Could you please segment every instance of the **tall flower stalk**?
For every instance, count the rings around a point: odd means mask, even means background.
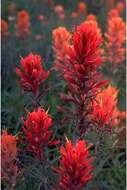
[[[116,71],[117,67],[121,65],[125,59],[125,46],[124,48],[125,40],[125,23],[122,19],[122,18],[118,16],[113,16],[115,17],[108,17],[107,24],[107,32],[105,34],[106,41],[105,45],[106,49],[106,59],[111,65],[111,69],[110,69],[113,74]]]
[[[55,55],[55,63],[54,67],[56,71],[59,71],[59,74],[64,70],[64,66],[66,58],[67,52],[67,48],[68,48],[71,36],[70,32],[64,27],[59,27],[55,29],[54,29],[52,33],[53,41],[53,47]]]
[[[27,38],[30,33],[30,18],[29,13],[25,10],[23,10],[19,12],[17,17],[16,30],[16,35],[21,38],[23,39]]]
[[[92,21],[88,21],[81,23],[75,30],[73,34],[72,41],[72,45],[68,47],[68,49],[66,57],[66,62],[64,65],[64,79],[66,80],[67,84],[68,91],[66,96],[62,96],[62,99],[73,103],[75,107],[73,110],[74,117],[73,118],[76,124],[76,127],[80,130],[86,131],[86,129],[90,126],[90,122],[89,115],[91,112],[93,108],[92,107],[93,100],[94,100],[97,94],[103,86],[107,84],[107,81],[105,81],[101,80],[101,75],[98,69],[101,67],[103,60],[103,51],[101,47],[102,42],[102,38],[100,30],[97,25],[96,22]]]
[[[16,179],[18,175],[18,168],[16,164],[16,159],[18,150],[17,147],[17,141],[14,135],[9,135],[6,130],[3,130],[2,136],[1,139],[1,161],[2,165],[1,166],[1,173],[2,181],[6,184],[7,190],[11,190],[15,189],[16,181]]]

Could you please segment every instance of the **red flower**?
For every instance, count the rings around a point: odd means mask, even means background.
[[[123,45],[124,45],[125,41],[125,22],[121,19],[123,18],[118,17],[108,18],[107,29],[107,33],[105,34],[106,40],[106,47],[107,57],[107,61],[112,64],[113,68],[113,71],[116,66],[117,65],[121,64],[125,59],[125,49]]]
[[[24,121],[23,130],[24,133],[26,138],[26,142],[28,143],[28,150],[32,152],[40,159],[42,159],[44,155],[44,148],[48,146],[49,145],[54,145],[58,142],[56,141],[51,140],[52,134],[53,136],[53,131],[50,129],[52,124],[52,119],[43,109],[39,107],[39,108],[28,114],[27,119]]]
[[[110,129],[114,126],[118,124],[118,122],[119,112],[117,108],[117,100],[118,90],[116,88],[109,86],[100,93],[96,96],[96,100],[93,103],[93,109],[92,118],[97,125],[98,128],[102,129],[107,126],[109,130]]]
[[[2,18],[1,23],[1,36],[4,37],[8,35],[8,23],[4,20]]]
[[[84,140],[80,140],[74,145],[70,142],[72,141],[67,141],[65,147],[63,146],[61,146],[60,151],[61,155],[60,166],[56,171],[59,173],[60,177],[59,185],[61,190],[79,190],[83,187],[85,187],[88,182],[92,179],[92,175],[91,172],[93,169],[92,163],[93,159],[92,156],[90,159],[89,151]]]
[[[73,45],[68,48],[67,55],[66,63],[64,69],[64,77],[67,82],[68,88],[68,95],[64,99],[74,103],[75,105],[75,113],[74,113],[77,117],[74,118],[78,118],[76,122],[79,129],[84,129],[88,127],[89,125],[89,121],[88,116],[91,111],[92,107],[92,102],[96,95],[99,91],[101,87],[105,85],[108,82],[104,81],[101,81],[100,74],[98,70],[100,67],[103,61],[103,57],[102,55],[103,51],[100,47],[102,40],[101,34],[96,22],[92,21],[88,21],[90,22],[85,22],[80,24],[76,29],[73,34],[72,44]]]
[[[17,68],[15,70],[16,72],[19,76],[21,78],[19,82],[23,89],[27,91],[31,91],[37,96],[39,92],[39,87],[44,80],[48,77],[49,74],[50,73],[45,71],[41,64],[42,64],[42,60],[40,56],[35,54],[35,55],[31,53],[23,59],[22,57],[20,61],[21,69]]]
[[[78,12],[81,14],[86,12],[86,4],[83,2],[79,2],[78,5]]]
[[[16,32],[17,36],[22,37],[20,38],[25,38],[29,35],[30,31],[30,17],[27,11],[23,10],[18,13],[16,28]]]
[[[16,178],[18,174],[18,169],[15,162],[16,162],[17,152],[17,142],[15,136],[9,135],[6,130],[3,130],[3,133],[1,139],[1,163],[2,161],[1,170],[2,180],[6,182],[9,185],[14,185],[16,182]]]
[[[67,49],[69,45],[69,41],[71,36],[70,32],[64,27],[59,27],[55,29],[54,29],[52,33],[53,37],[53,42],[54,48],[53,46],[54,50],[56,59],[55,60],[55,69],[58,71],[62,71],[65,63],[67,53]]]

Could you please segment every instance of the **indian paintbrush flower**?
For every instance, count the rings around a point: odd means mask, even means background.
[[[59,185],[61,190],[79,190],[83,187],[85,187],[88,182],[92,179],[92,173],[91,173],[93,169],[92,163],[93,159],[94,158],[90,157],[89,151],[87,147],[86,143],[84,140],[80,140],[75,143],[77,144],[72,144],[72,142],[67,140],[67,141],[64,147],[63,144],[60,148],[61,159],[60,160],[60,165],[58,169],[56,169],[56,171],[59,175],[60,176]]]
[[[20,78],[19,83],[24,90],[27,91],[32,91],[35,96],[38,96],[39,92],[39,88],[42,82],[46,79],[47,79],[48,75],[49,75],[49,71],[45,71],[42,65],[42,60],[40,56],[41,55],[38,55],[30,53],[29,55],[24,58],[21,58],[20,63],[21,68],[20,69],[16,67],[15,71]]]
[[[37,158],[41,160],[44,159],[44,151],[45,147],[46,147],[50,145],[54,145],[58,143],[58,141],[52,140],[53,130],[52,132],[51,128],[53,121],[51,117],[45,110],[40,107],[29,113],[28,114],[26,120],[24,120],[24,123],[22,128],[25,135],[26,142],[28,146],[27,147],[27,148],[29,151],[34,153]]]

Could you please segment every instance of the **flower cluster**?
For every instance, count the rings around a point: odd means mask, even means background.
[[[68,46],[69,46],[69,42],[71,34],[69,32],[65,27],[59,27],[55,29],[54,29],[52,34],[53,36],[53,46],[55,54],[55,66],[54,66],[57,71],[61,71],[64,70],[64,66],[66,58]]]
[[[38,96],[39,92],[39,87],[44,80],[48,77],[49,73],[48,71],[46,72],[42,66],[42,60],[40,56],[35,54],[35,55],[31,53],[23,59],[22,57],[20,61],[21,69],[17,68],[15,70],[18,75],[19,75],[20,79],[19,83],[25,91],[32,91],[35,96]]]
[[[103,51],[100,47],[102,42],[102,39],[100,31],[98,27],[97,26],[96,22],[91,21],[87,21],[85,22],[80,24],[76,29],[73,34],[73,40],[72,38],[73,43],[71,47],[68,48],[66,63],[64,69],[64,77],[67,82],[68,88],[68,94],[65,99],[67,99],[74,103],[76,107],[76,112],[78,120],[77,123],[77,127],[83,129],[87,128],[89,124],[89,120],[87,116],[88,116],[91,110],[92,102],[96,95],[99,91],[101,87],[105,85],[108,81],[101,81],[100,74],[98,71],[103,61],[103,57],[102,55]]]
[[[119,110],[118,112],[117,105],[117,100],[118,90],[115,88],[111,86],[109,86],[100,93],[96,96],[96,100],[93,103],[93,110],[92,117],[93,123],[97,125],[97,128],[102,129],[105,127],[108,127],[108,129],[112,129],[112,127],[116,125],[118,122]]]
[[[28,144],[27,149],[28,147],[28,150],[34,153],[40,160],[44,158],[44,148],[48,146],[49,145],[54,145],[59,142],[51,140],[52,134],[53,136],[53,131],[50,129],[52,125],[52,119],[48,113],[44,111],[44,109],[40,108],[40,107],[38,108],[32,112],[28,113],[27,119],[24,122],[23,127],[23,131],[25,135],[26,141]]]
[[[17,149],[17,142],[15,136],[9,135],[6,130],[3,130],[1,141],[1,161],[2,165],[1,166],[1,172],[2,180],[10,186],[15,185],[16,181],[16,178],[18,174],[18,169],[16,165]]]
[[[67,141],[65,147],[63,146],[61,146],[60,150],[61,156],[60,165],[58,169],[55,170],[59,173],[60,177],[59,185],[61,190],[79,190],[83,187],[85,187],[88,182],[92,179],[92,175],[91,173],[93,169],[92,163],[93,159],[94,158],[90,157],[89,151],[84,140],[79,140],[74,146],[71,141]]]
[[[17,36],[23,38],[23,39],[27,37],[30,33],[30,17],[28,12],[24,10],[23,10],[18,13],[18,14],[16,26],[16,32]]]
[[[118,16],[108,19],[107,27],[107,31],[105,35],[106,39],[106,45],[107,61],[113,65],[113,71],[115,67],[123,62],[125,58],[125,49],[123,45],[124,45],[125,41],[125,22],[119,17]]]

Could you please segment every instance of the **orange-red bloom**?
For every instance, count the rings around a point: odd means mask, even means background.
[[[107,61],[113,64],[112,65],[114,68],[117,64],[121,64],[124,61],[125,57],[125,49],[123,45],[124,45],[125,41],[125,22],[121,19],[123,18],[118,17],[115,17],[108,19],[107,28],[107,33],[105,35],[107,41],[106,42]]]
[[[78,5],[78,12],[81,14],[86,12],[86,4],[83,2],[79,2]]]
[[[42,66],[42,60],[40,56],[35,54],[35,55],[31,53],[23,59],[22,57],[20,61],[21,69],[17,68],[17,66],[15,70],[18,75],[19,75],[20,79],[19,83],[25,91],[32,91],[34,95],[36,95],[37,96],[39,92],[39,87],[44,80],[47,79],[48,75],[49,75],[49,71],[45,71],[43,67]]]
[[[59,27],[55,29],[54,29],[52,34],[53,36],[53,46],[55,53],[55,69],[57,70],[61,70],[61,69],[63,70],[64,65],[67,53],[67,49],[68,47],[71,34],[69,32],[65,27]]]
[[[60,151],[61,155],[60,166],[56,171],[59,173],[60,177],[59,185],[61,190],[79,190],[83,187],[85,187],[88,182],[92,179],[92,175],[91,173],[93,169],[92,163],[93,159],[94,158],[90,157],[89,151],[87,147],[86,142],[83,140],[79,140],[74,146],[71,141],[67,141],[65,147],[63,146],[61,146]]]
[[[2,18],[1,23],[1,36],[4,37],[8,35],[8,23],[4,20]]]
[[[15,162],[16,162],[17,152],[17,142],[15,136],[9,135],[6,130],[3,130],[3,132],[1,140],[1,163],[2,161],[1,170],[2,180],[6,182],[9,185],[14,185],[16,182],[16,178],[18,174],[18,169]]]
[[[111,86],[107,86],[109,87],[105,89],[100,93],[96,96],[96,99],[93,103],[93,111],[92,118],[97,125],[98,128],[103,129],[104,127],[108,127],[108,129],[110,129],[118,123],[118,120],[119,112],[117,108],[117,100],[118,90],[115,88]]]
[[[44,149],[49,145],[53,145],[57,143],[57,141],[55,141],[51,140],[52,134],[53,136],[53,131],[50,129],[52,125],[52,121],[53,123],[51,116],[43,109],[39,107],[39,108],[30,113],[28,113],[27,118],[24,122],[23,129],[26,139],[27,144],[28,142],[28,150],[34,153],[39,159],[43,159],[44,157]]]
[[[22,37],[20,38],[25,38],[29,35],[30,31],[30,17],[28,12],[24,10],[23,10],[18,13],[16,28],[16,32],[17,36]]]

